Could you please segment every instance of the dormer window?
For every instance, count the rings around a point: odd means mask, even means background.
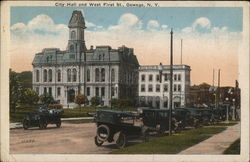
[[[71,45],[70,48],[70,52],[74,52],[74,45]]]

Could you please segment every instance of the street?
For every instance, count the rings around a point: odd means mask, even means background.
[[[47,129],[41,130],[37,127],[31,128],[27,130],[21,129],[10,129],[10,153],[24,153],[33,154],[37,153],[52,154],[68,153],[75,154],[90,154],[107,153],[115,149],[117,149],[115,143],[104,143],[101,147],[97,147],[94,142],[94,137],[96,133],[96,127],[95,123],[88,123],[76,124],[62,123],[61,128],[56,128],[55,124],[49,124]]]

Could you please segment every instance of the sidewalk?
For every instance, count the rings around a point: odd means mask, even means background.
[[[89,119],[93,119],[93,117],[77,117],[75,118],[61,118],[61,121],[74,120]],[[23,126],[21,122],[17,122],[15,123],[10,123],[9,128],[10,126],[10,129],[20,128],[24,127]]]
[[[235,124],[237,125],[230,126],[224,131],[211,137],[206,140],[199,143],[180,152],[179,154],[222,154],[224,150],[225,150],[235,141],[239,138],[240,138],[240,122],[239,124]]]

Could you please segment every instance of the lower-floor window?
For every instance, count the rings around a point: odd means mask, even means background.
[[[100,88],[96,87],[96,96],[99,96],[99,89]]]
[[[47,92],[47,88],[45,86],[44,88],[44,94],[48,93]]]
[[[57,89],[57,95],[58,97],[61,96],[61,88],[59,86]]]
[[[102,87],[101,90],[101,96],[104,97],[105,97],[105,87]]]
[[[52,89],[53,88],[49,87],[49,95],[52,95]]]
[[[39,87],[36,87],[35,90],[38,95],[39,95]]]
[[[87,87],[87,96],[90,96],[90,87]]]

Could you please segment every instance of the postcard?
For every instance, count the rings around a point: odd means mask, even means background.
[[[3,1],[1,13],[1,136],[1,161],[249,161],[249,15],[249,2],[189,2],[179,1],[175,2],[157,1]]]

